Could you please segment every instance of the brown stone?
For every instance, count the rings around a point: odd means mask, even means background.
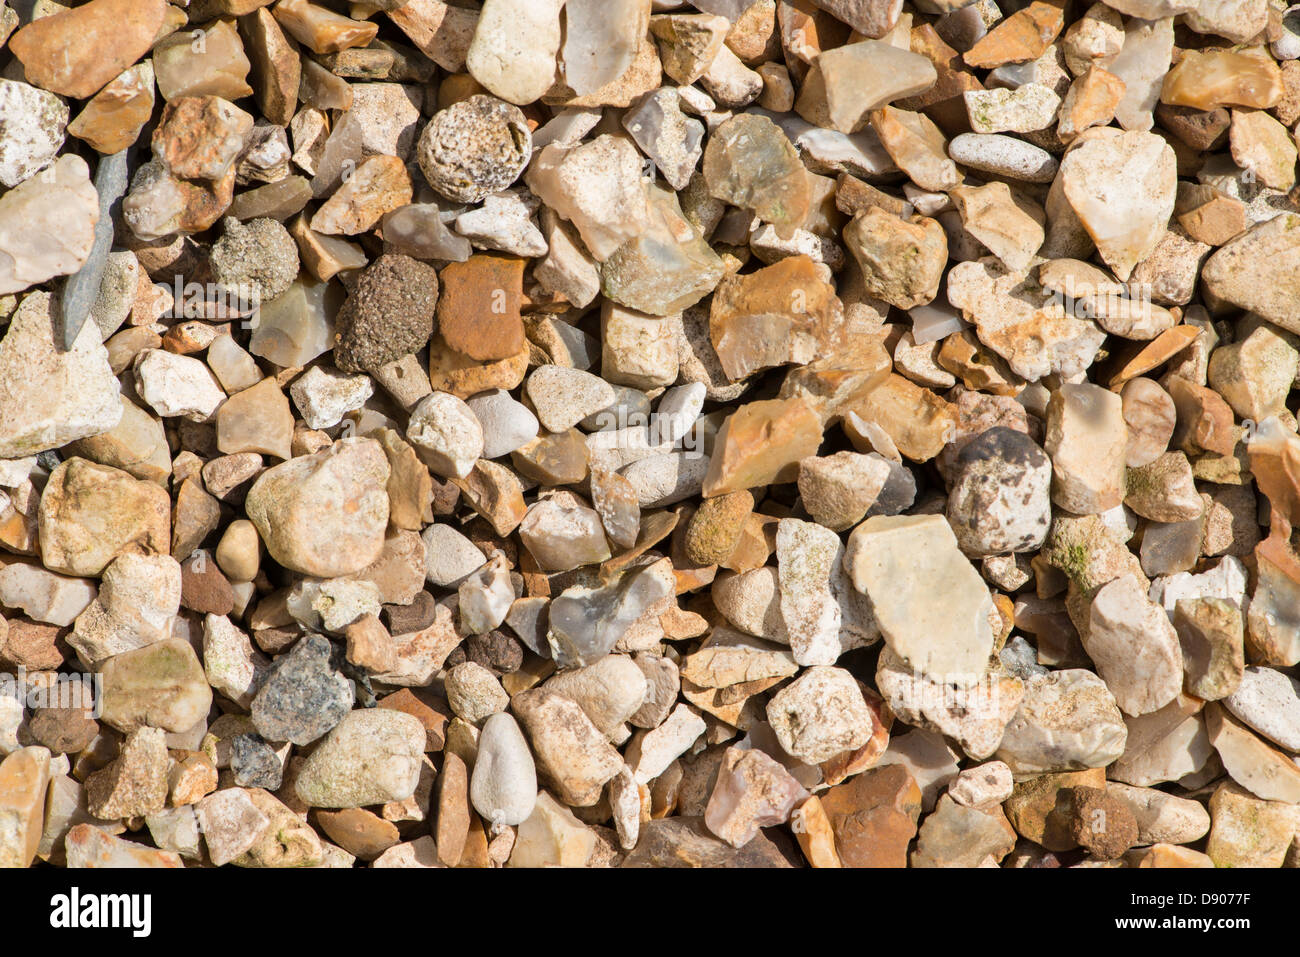
[[[287,38],[269,9],[263,7],[239,18],[238,24],[246,54],[250,59],[255,98],[263,116],[273,124],[287,127],[296,110],[302,69],[299,53],[293,41]]]
[[[1051,851],[1064,851],[1073,849],[1078,843],[1070,833],[1067,817],[1056,809],[1063,808],[1070,790],[1077,787],[1104,788],[1106,779],[1104,767],[1082,771],[1045,774],[1017,782],[1012,795],[1004,804],[1005,811],[1012,825],[1021,836]]]
[[[5,626],[0,626],[0,670],[22,666],[31,671],[55,670],[65,662],[62,647],[66,647],[64,639],[71,629],[16,616],[8,619]]]
[[[221,517],[221,508],[218,500],[206,491],[200,478],[190,477],[181,482],[177,495],[174,511],[170,554],[179,561],[185,561],[219,525]]]
[[[441,751],[445,742],[445,728],[451,716],[450,706],[440,699],[425,700],[410,689],[405,688],[381,698],[378,707],[401,711],[418,719],[425,728],[426,736],[426,751]],[[416,631],[421,630],[412,628],[407,631]]]
[[[365,808],[348,808],[336,811],[316,810],[316,820],[328,837],[349,853],[363,860],[371,861],[401,840],[397,826]]]
[[[344,631],[346,642],[346,660],[355,667],[372,674],[391,671],[397,662],[391,635],[375,614],[366,614],[347,626]]]
[[[741,535],[753,511],[754,503],[753,495],[745,489],[705,500],[695,512],[686,528],[684,545],[687,557],[698,565],[722,564],[734,553],[740,541]]]
[[[520,312],[523,292],[522,285],[525,261],[519,258],[493,254],[478,254],[461,263],[451,262],[441,270],[442,291],[437,308],[439,330],[446,345],[469,358],[481,361],[509,359],[525,348],[525,336]]]
[[[448,346],[440,334],[435,333],[429,344],[429,374],[433,390],[449,392],[463,399],[480,392],[496,389],[513,390],[521,384],[528,369],[530,352],[526,345],[518,353],[499,360],[484,362],[476,360]]]
[[[561,433],[543,434],[511,453],[511,462],[520,474],[547,487],[580,484],[588,475],[589,452],[584,433],[575,428],[571,428]]]
[[[88,747],[100,730],[99,723],[91,716],[89,708],[44,708],[36,710],[28,722],[28,729],[34,740],[57,754],[75,754]]]
[[[1171,376],[1166,383],[1166,389],[1175,403],[1177,423],[1170,445],[1192,455],[1203,450],[1231,456],[1237,444],[1234,415],[1227,403],[1217,392],[1177,376]]]
[[[162,25],[167,6],[166,0],[92,0],[86,4],[35,20],[16,32],[9,41],[9,48],[22,64],[28,82],[55,93],[79,99],[90,97],[147,53]]]
[[[1104,787],[1076,786],[1062,791],[1065,798],[1063,813],[1067,816],[1066,830],[1073,841],[1090,852],[1099,860],[1116,860],[1140,840],[1137,821],[1129,807],[1118,798],[1107,793]]]
[[[1181,324],[1165,331],[1149,342],[1133,344],[1118,354],[1117,370],[1108,381],[1108,388],[1119,389],[1129,380],[1143,375],[1161,365],[1192,344],[1202,334],[1202,329],[1192,324]]]
[[[465,762],[456,754],[446,752],[438,780],[438,792],[435,837],[439,860],[448,867],[459,866],[469,834],[471,813],[468,795],[468,773]]]
[[[921,809],[921,792],[911,774],[901,765],[888,765],[866,771],[847,782],[831,788],[821,795],[821,802],[834,832],[837,850],[844,867],[905,867],[907,863],[907,847],[917,832],[917,823]]]
[[[832,284],[822,280],[819,268],[808,256],[794,256],[744,276],[725,276],[713,294],[710,316],[710,338],[727,376],[734,380],[743,379],[758,370],[788,363],[805,364],[824,352],[843,321],[843,309]]]
[[[208,553],[201,551],[194,557],[181,564],[181,606],[204,615],[229,615],[235,604],[235,593],[226,577]]]

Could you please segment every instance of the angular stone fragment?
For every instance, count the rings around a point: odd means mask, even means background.
[[[555,692],[544,689],[533,689],[516,695],[510,704],[527,733],[544,779],[554,786],[565,802],[573,806],[590,806],[598,801],[604,784],[618,772],[621,762],[618,755],[576,702]]]
[[[1300,768],[1291,757],[1262,740],[1229,714],[1220,702],[1214,702],[1206,706],[1206,728],[1209,739],[1233,780],[1263,800],[1300,804]]]
[[[1053,501],[1061,507],[1076,514],[1097,514],[1119,505],[1125,492],[1125,453],[1127,441],[1127,428],[1123,416],[1122,400],[1115,394],[1090,383],[1077,385],[1064,384],[1050,399],[1047,411],[1047,428],[1044,445],[1053,465]]]
[[[1144,585],[1130,574],[1106,584],[1094,597],[1089,612],[1089,627],[1082,637],[1084,646],[1122,710],[1131,715],[1147,714],[1172,701],[1182,688],[1183,662],[1177,635],[1163,609],[1146,598]]]
[[[1186,691],[1205,700],[1218,700],[1231,694],[1240,684],[1244,672],[1243,617],[1240,609],[1233,602],[1220,598],[1190,598],[1176,600],[1173,619],[1180,641],[1184,662]]]
[[[1017,63],[1035,59],[1042,55],[1064,27],[1064,10],[1060,5],[1036,1],[1008,17],[964,53],[963,58],[968,65],[979,68],[993,68],[1008,63]]]
[[[1007,727],[997,754],[1017,775],[1029,775],[1107,766],[1124,752],[1127,731],[1113,696],[1100,678],[1084,669],[1069,669],[1031,677],[1025,684],[1025,695],[1018,712]]]
[[[705,811],[705,822],[711,831],[734,847],[742,847],[755,837],[759,828],[783,823],[788,820],[795,805],[807,796],[807,792],[779,763],[757,749],[743,750],[733,747],[727,749],[718,772],[718,778]]]
[[[871,111],[881,108],[898,99],[924,93],[937,81],[935,66],[926,57],[879,40],[869,39],[824,51],[814,60],[794,105],[799,114],[811,123],[847,134],[855,133],[866,126]]]
[[[0,762],[0,865],[9,868],[24,868],[30,866],[35,857],[41,840],[47,787],[50,779],[50,752],[42,747],[25,747],[14,751]]]
[[[419,778],[425,733],[418,719],[401,712],[384,709],[350,711],[316,748],[303,764],[295,785],[296,794],[307,806],[334,808],[357,807],[404,800],[414,794]]]
[[[851,534],[843,560],[856,588],[868,597],[885,642],[893,652],[918,671],[960,685],[972,684],[985,672],[993,638],[988,622],[991,600],[981,577],[960,551],[950,525],[940,516],[870,517]],[[936,588],[948,597],[942,610],[930,601]]]
[[[896,764],[869,770],[825,792],[820,799],[834,832],[836,849],[845,867],[905,867],[907,863],[907,848],[917,831],[917,821],[921,812],[922,796],[916,781],[905,767]]]
[[[1133,131],[1116,136],[1092,140],[1071,151],[1062,162],[1060,174],[1065,197],[1098,248],[1102,257],[1120,280],[1127,280],[1135,265],[1153,252],[1173,212],[1176,182],[1175,157],[1172,149],[1160,138],[1152,134]]]
[[[1224,780],[1210,797],[1209,808],[1212,824],[1205,851],[1216,867],[1281,867],[1296,832],[1294,806],[1275,801],[1259,800],[1237,784]]]
[[[789,238],[807,216],[811,202],[810,181],[796,151],[779,127],[764,117],[750,114],[740,114],[727,121],[712,133],[704,153],[704,174],[712,196],[749,210],[759,218],[774,225],[783,238]]]
[[[844,239],[861,270],[867,294],[900,308],[908,309],[931,302],[937,294],[942,273],[948,257],[947,239],[937,221],[917,215],[908,221],[887,213],[876,206],[857,217],[845,228]]]
[[[808,402],[800,398],[755,401],[743,405],[730,416],[719,431],[704,481],[704,495],[708,497],[751,488],[796,480],[799,461],[815,453],[822,439],[822,422]]]
[[[23,66],[28,81],[52,92],[75,98],[90,97],[112,79],[145,55],[162,27],[167,5],[160,0],[133,3],[129,0],[94,0],[77,8],[62,10],[29,23],[11,37],[8,45]]]
[[[911,857],[911,867],[976,867],[989,857],[998,862],[1015,846],[1015,832],[1000,808],[981,810],[959,805],[948,794],[939,799],[934,811],[926,817],[919,830],[917,846]]]
[[[388,501],[385,486],[389,476],[388,462],[379,444],[369,439],[342,439],[325,451],[293,459],[263,472],[248,493],[246,511],[275,561],[304,574],[325,578],[355,573],[373,562],[381,553],[388,514]]]

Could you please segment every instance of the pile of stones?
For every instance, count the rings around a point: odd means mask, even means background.
[[[1300,866],[1300,449],[1294,391],[1300,380],[1300,6],[1255,0],[6,0],[0,22],[0,866],[309,867],[683,866],[1148,867]]]

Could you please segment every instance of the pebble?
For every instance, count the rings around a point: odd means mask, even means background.
[[[417,719],[405,713],[383,709],[349,711],[307,758],[296,780],[295,787],[297,797],[311,807],[350,808],[404,800],[414,793],[419,778],[425,733]]]
[[[1096,592],[1089,609],[1087,631],[1082,637],[1084,646],[1122,711],[1135,716],[1156,711],[1178,695],[1183,685],[1183,660],[1178,636],[1163,609],[1147,598],[1144,584],[1132,575],[1125,575],[1109,583]]]
[[[200,423],[209,420],[225,398],[225,394],[208,368],[200,360],[158,349],[148,349],[138,354],[133,365],[136,388],[140,397],[163,418],[181,416]]]
[[[948,156],[954,161],[979,171],[1030,183],[1050,183],[1057,174],[1058,162],[1046,151],[1025,141],[997,133],[962,133],[948,142]]]
[[[1033,551],[1046,541],[1051,516],[1052,462],[1039,446],[1024,433],[1005,427],[996,427],[986,431],[964,446],[956,459],[947,505],[946,516],[964,553],[973,556]]]
[[[453,711],[462,719],[472,724],[480,725],[491,715],[503,712],[510,704],[510,698],[491,671],[475,662],[465,662],[450,669],[445,678],[446,696]]]
[[[467,404],[478,420],[484,436],[483,458],[492,459],[499,458],[521,448],[537,436],[539,425],[537,418],[526,406],[512,398],[505,390],[495,389],[478,394],[467,400]]]
[[[978,810],[987,810],[1006,801],[1013,794],[1013,778],[1010,768],[1002,761],[990,761],[963,771],[948,785],[948,794],[957,804]]]
[[[268,552],[278,563],[301,573],[326,578],[356,573],[377,559],[382,550],[389,505],[384,487],[389,475],[387,460],[377,442],[363,438],[343,438],[322,452],[298,457],[264,471],[249,490],[245,508]]]
[[[869,598],[881,632],[888,647],[921,673],[938,676],[960,684],[969,684],[984,672],[993,639],[988,623],[989,597],[980,575],[961,553],[951,528],[941,516],[893,517],[879,516],[868,519],[850,535],[844,561],[855,588]],[[928,600],[929,589],[939,582],[948,598],[942,615]]]
[[[62,10],[29,23],[16,32],[9,40],[9,48],[21,63],[29,82],[54,93],[79,99],[89,97],[148,52],[163,25],[166,5],[162,0],[145,0],[137,5],[125,0],[95,0],[77,8]]]
[[[421,400],[412,411],[407,429],[407,436],[423,462],[437,475],[447,478],[465,478],[483,452],[484,434],[478,419],[464,401],[447,392],[435,391]]]
[[[438,299],[439,287],[436,272],[427,265],[400,253],[384,253],[362,271],[339,312],[335,364],[345,372],[374,372],[388,363],[421,349],[428,341],[434,329],[433,311]]]
[[[614,403],[617,397],[612,387],[599,377],[580,370],[545,364],[530,375],[525,388],[543,426],[552,432],[563,432],[588,416],[601,411]]]
[[[288,654],[275,660],[266,670],[251,701],[250,713],[259,734],[268,741],[290,741],[297,744],[309,744],[331,731],[349,712],[354,700],[353,688],[348,681],[333,665],[334,651],[327,639],[318,635],[308,635],[296,643]]]
[[[1025,682],[1025,695],[1019,710],[1008,724],[996,755],[1017,774],[1034,774],[1106,766],[1124,753],[1128,732],[1112,694],[1103,681],[1091,672],[1081,669],[1066,669],[1034,677]]]
[[[546,681],[544,688],[562,695],[576,702],[600,732],[618,744],[625,735],[624,722],[635,721],[650,693],[650,684],[639,663],[624,655],[609,655],[589,666],[560,673]]]
[[[493,829],[522,824],[531,814],[538,796],[536,771],[532,754],[518,724],[510,714],[502,712],[493,715],[484,722],[478,741],[478,751],[470,782],[470,799],[475,809]]]
[[[64,141],[64,131],[68,123],[69,111],[67,105],[58,96],[28,84],[12,80],[0,80],[0,107],[6,115],[5,125],[0,130],[0,182],[7,188],[14,188],[54,160]]]
[[[706,826],[716,835],[734,847],[742,847],[755,837],[760,827],[786,823],[796,805],[809,794],[779,763],[760,751],[729,747],[725,753],[704,816]]]
[[[586,715],[579,704],[567,697],[544,688],[535,688],[515,695],[511,700],[511,707],[527,734],[543,780],[554,787],[565,803],[575,807],[588,807],[599,801],[604,785],[623,767],[623,760]]]
[[[187,11],[153,0],[125,17],[121,0],[0,11],[9,63],[0,91],[0,267],[0,667],[20,673],[30,694],[71,689],[77,670],[96,674],[97,708],[0,694],[0,854],[4,863],[236,867],[765,866],[1165,867],[1295,863],[1299,575],[1287,539],[1300,514],[1290,393],[1296,383],[1295,94],[1286,15],[1261,1],[1121,0],[1066,9],[1052,2],[833,0],[794,6],[744,0],[487,3],[199,0]],[[407,42],[378,36],[387,17]]]

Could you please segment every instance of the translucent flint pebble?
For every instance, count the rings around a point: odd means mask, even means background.
[[[386,213],[381,224],[385,242],[395,250],[416,258],[465,262],[473,252],[469,240],[451,231],[442,220],[443,210],[436,204],[409,204]]]
[[[967,327],[957,310],[944,304],[927,304],[910,309],[908,313],[913,322],[912,331],[914,344],[919,346],[940,340]]]
[[[608,654],[631,625],[651,606],[669,596],[670,590],[664,579],[643,567],[625,575],[612,584],[594,588],[577,586],[567,589],[553,601],[550,609],[548,641],[557,664],[562,668],[588,666]]]
[[[285,293],[274,299],[260,305],[249,351],[282,367],[303,366],[332,347],[334,332],[333,318],[342,304],[344,296],[341,287],[299,276]]]

